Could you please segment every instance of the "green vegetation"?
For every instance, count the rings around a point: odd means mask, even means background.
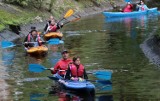
[[[17,25],[27,23],[34,21],[33,17],[34,18],[38,16],[42,18],[45,18],[49,16],[49,14],[51,14],[55,17],[59,19],[67,10],[71,8],[75,10],[75,12],[81,11],[85,9],[86,8],[103,5],[103,4],[109,2],[107,3],[113,4],[114,0],[67,0],[69,1],[63,0],[59,1],[59,0],[23,0],[4,0],[4,4],[2,2],[2,5],[6,5],[7,4],[12,4],[8,7],[10,7],[9,11],[7,7],[5,8],[0,10],[0,15],[2,15],[4,16],[0,16],[0,23],[1,21],[0,27],[0,31],[7,27],[10,24]],[[118,1],[120,0],[116,0]]]

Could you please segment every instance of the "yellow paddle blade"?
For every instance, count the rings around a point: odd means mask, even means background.
[[[64,18],[70,17],[74,12],[72,9],[69,9],[64,16]]]

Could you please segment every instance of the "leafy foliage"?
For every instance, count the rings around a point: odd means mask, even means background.
[[[29,4],[29,0],[4,0],[4,2],[14,4],[22,6],[27,6]]]

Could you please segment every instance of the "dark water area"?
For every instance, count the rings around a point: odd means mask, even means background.
[[[157,35],[160,31],[160,16],[152,14],[152,15],[133,17],[128,18],[108,19],[101,14],[84,18],[76,22],[71,23],[64,27],[62,31],[64,35],[64,45],[54,46],[48,45],[49,49],[48,56],[41,58],[34,58],[29,56],[25,56],[23,47],[15,47],[11,49],[5,49],[1,50],[1,63],[7,70],[8,76],[5,78],[10,86],[10,92],[11,90],[10,98],[16,101],[92,101],[93,97],[97,101],[160,101],[160,87],[159,89],[160,81],[160,68],[146,57],[143,50],[141,46],[147,38],[153,35]],[[34,63],[40,64],[48,68],[52,67],[61,57],[61,53],[60,52],[62,48],[69,49],[71,58],[76,55],[81,56],[81,61],[84,65],[87,71],[102,69],[113,71],[111,82],[113,83],[108,85],[105,84],[93,82],[96,87],[96,91],[95,96],[79,94],[71,92],[66,91],[62,91],[56,92],[57,89],[51,90],[55,82],[46,77],[51,75],[50,71],[46,70],[40,73],[29,72],[28,69],[29,64]],[[94,80],[98,79],[93,75],[89,75],[89,79]],[[53,93],[49,93],[52,91]]]

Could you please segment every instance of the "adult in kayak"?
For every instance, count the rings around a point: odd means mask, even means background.
[[[43,44],[43,40],[38,33],[35,27],[32,27],[31,30],[24,40],[24,45],[26,50],[30,48],[30,47],[41,46]]]
[[[53,17],[52,19],[48,21],[44,29],[44,34],[46,34],[48,32],[59,32],[59,29],[63,27],[63,23],[56,23],[55,19]]]
[[[68,66],[68,69],[66,74],[65,79],[70,79],[68,80],[72,79],[70,80],[76,80],[83,81],[84,79],[88,79],[88,77],[85,70],[84,66],[80,63],[80,57],[76,56],[78,57],[73,57],[73,63]]]
[[[137,10],[140,11],[144,11],[149,9],[147,6],[147,4],[146,6],[142,0],[140,1],[140,5],[137,4]]]
[[[129,2],[126,3],[128,4],[124,7],[123,12],[132,12],[133,10],[133,5]]]
[[[58,73],[60,76],[64,77],[66,73],[66,71],[68,67],[69,64],[73,62],[71,61],[73,60],[69,59],[69,52],[67,50],[63,50],[61,53],[62,55],[62,59],[61,59],[57,62],[53,68],[51,68],[51,73],[54,74]]]

